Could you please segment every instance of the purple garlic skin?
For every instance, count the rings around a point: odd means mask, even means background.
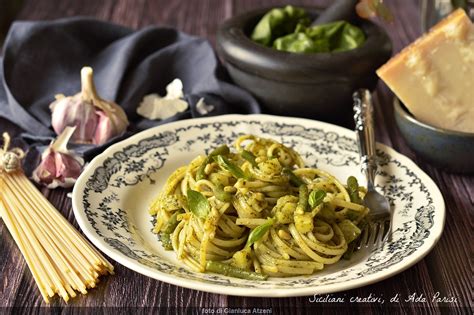
[[[52,113],[52,126],[58,136],[64,131],[66,127],[75,127],[76,129],[71,139],[74,143],[84,143],[103,144],[112,138],[125,132],[129,124],[125,111],[116,103],[102,99],[97,93],[93,79],[93,70],[89,67],[83,67],[81,70],[81,91],[75,95],[66,97],[63,95],[57,95],[57,100],[50,105]]]
[[[69,179],[73,179],[74,181],[78,178],[82,171],[82,167],[81,163],[72,156],[62,153],[56,152],[55,157],[56,172],[56,176],[61,182],[65,182]]]
[[[101,145],[105,143],[110,139],[116,135],[113,123],[109,117],[103,112],[101,111],[97,111],[96,113],[98,117],[98,122],[95,131],[93,139],[93,143],[97,145]]]
[[[45,156],[42,160],[39,166],[35,169],[33,173],[33,177],[37,182],[46,184],[48,185],[52,183],[55,178],[56,174],[56,164],[54,156],[54,152],[51,152]]]
[[[96,113],[96,108],[90,103],[82,100],[80,94],[76,94],[75,96],[67,97],[61,97],[51,104],[50,107],[52,111],[52,126],[57,135],[61,134],[66,127],[77,127],[72,137],[72,141],[78,143],[90,143],[94,135],[98,120]]]
[[[34,170],[33,177],[36,182],[46,185],[49,188],[55,188],[59,186],[64,187],[71,187],[82,172],[82,163],[73,156],[51,150],[50,152],[43,157],[40,165]]]
[[[44,185],[51,189],[58,187],[72,187],[81,173],[84,164],[84,160],[73,152],[67,149],[67,144],[72,137],[76,130],[76,127],[66,127],[57,138],[51,142],[50,146],[43,152],[40,163],[34,171],[32,175],[33,180],[40,184]]]

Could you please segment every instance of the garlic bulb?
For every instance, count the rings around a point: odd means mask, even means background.
[[[58,187],[72,187],[83,170],[84,160],[67,149],[67,144],[72,137],[76,130],[76,127],[66,127],[56,140],[53,140],[49,147],[43,152],[39,166],[33,172],[32,177],[35,182],[45,185],[51,189]]]
[[[93,80],[93,70],[89,67],[83,67],[81,71],[81,92],[71,96],[58,95],[55,102],[50,105],[52,113],[52,127],[58,135],[62,133],[66,127],[77,127],[72,138],[73,142],[82,143],[92,143],[100,145],[106,142],[113,137],[119,135],[125,131],[129,123],[126,115],[122,108],[113,102],[104,100],[98,96]]]

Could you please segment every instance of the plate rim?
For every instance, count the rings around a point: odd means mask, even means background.
[[[305,118],[259,114],[231,114],[218,116],[194,118],[167,123],[144,130],[121,141],[113,144],[92,159],[83,171],[74,186],[72,194],[72,205],[74,216],[81,230],[90,242],[111,259],[133,271],[154,279],[185,288],[218,294],[222,294],[223,285],[213,284],[191,279],[184,279],[178,276],[170,275],[160,271],[150,272],[149,267],[143,266],[130,258],[112,248],[93,232],[82,208],[83,189],[91,174],[94,165],[106,159],[113,152],[153,133],[157,130],[173,129],[199,123],[226,121],[230,120],[247,121],[253,119],[268,121],[274,119],[307,126],[315,124],[345,133],[354,131],[347,128],[329,123]],[[422,178],[425,185],[429,186],[431,191],[440,199],[435,203],[436,209],[436,214],[440,216],[438,230],[434,225],[432,231],[437,233],[430,238],[431,243],[416,251],[403,260],[403,265],[399,262],[382,271],[367,275],[360,279],[355,279],[340,283],[335,283],[319,286],[325,289],[321,291],[314,286],[291,288],[275,288],[271,289],[264,288],[225,287],[231,289],[224,295],[256,297],[270,297],[279,298],[301,296],[311,296],[319,294],[326,294],[345,291],[365,286],[382,281],[406,270],[422,260],[435,246],[443,234],[446,216],[446,210],[444,198],[439,188],[431,177],[418,166],[413,160],[384,144],[377,142],[377,146],[382,148],[386,152],[397,157],[413,171]]]

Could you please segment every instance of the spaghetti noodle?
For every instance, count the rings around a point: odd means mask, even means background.
[[[79,234],[77,230],[68,222],[25,176],[20,166],[20,161],[23,155],[22,151],[18,149],[8,150],[9,142],[9,137],[5,132],[4,136],[4,147],[0,151],[0,213],[4,222],[22,253],[37,284],[40,292],[45,302],[49,303],[51,297],[58,293],[66,301],[77,295],[76,291],[86,295],[88,289],[96,286],[99,276],[109,273],[113,273],[113,266]]]
[[[339,261],[343,255],[348,256],[354,249],[355,240],[359,237],[369,210],[361,202],[366,190],[358,185],[355,177],[350,177],[345,186],[329,173],[319,169],[305,167],[299,153],[273,140],[245,134],[236,140],[234,153],[225,145],[214,149],[207,157],[197,156],[189,165],[178,168],[168,179],[164,188],[150,207],[150,214],[156,216],[154,232],[159,234],[161,242],[165,248],[176,252],[178,259],[194,270],[200,272],[210,271],[247,279],[265,279],[268,275],[278,277],[311,274]]]

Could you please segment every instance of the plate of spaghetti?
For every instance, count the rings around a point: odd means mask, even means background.
[[[377,188],[389,199],[393,212],[393,232],[391,240],[372,252],[358,251],[356,245],[368,221],[370,210],[361,202],[366,192],[365,181],[359,170],[357,147],[354,133],[347,129],[318,121],[262,115],[227,115],[174,122],[147,130],[112,146],[92,161],[76,183],[73,193],[73,208],[78,223],[88,238],[107,255],[130,269],[165,282],[197,290],[234,295],[278,297],[320,294],[346,290],[382,280],[406,269],[424,257],[435,245],[443,230],[445,211],[443,197],[433,181],[408,158],[381,144],[377,144],[377,155],[380,165],[376,182]]]

